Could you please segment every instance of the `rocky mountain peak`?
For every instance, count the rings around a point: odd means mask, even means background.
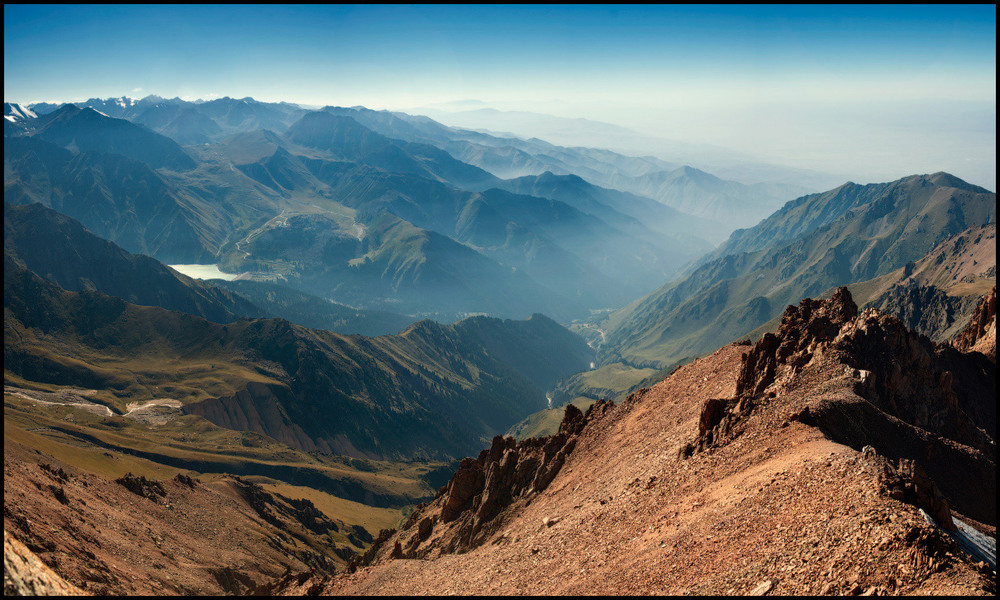
[[[944,436],[995,456],[995,444],[966,413],[974,412],[983,399],[958,396],[963,390],[953,385],[953,371],[961,368],[954,357],[945,354],[946,349],[937,347],[927,338],[909,331],[899,319],[869,308],[842,328],[834,344],[839,360],[854,369],[870,373],[857,389],[858,393],[881,410],[919,428]]]
[[[953,386],[953,371],[966,369],[961,358],[936,345],[926,337],[908,330],[899,319],[872,308],[859,312],[847,288],[840,287],[829,300],[804,299],[799,305],[787,307],[776,334],[765,334],[746,357],[738,381],[735,401],[740,401],[741,410],[776,396],[797,385],[795,378],[807,365],[816,363],[839,364],[857,379],[854,391],[880,410],[923,430],[943,436],[995,456],[995,443],[983,429],[991,427],[970,416],[984,414],[982,406],[986,401],[963,386]],[[722,417],[709,415],[704,426],[709,430],[721,421]],[[981,321],[988,319],[989,301],[985,298]],[[716,414],[720,409],[707,407],[706,411]]]
[[[847,287],[839,287],[829,300],[803,299],[798,306],[787,306],[776,334],[765,334],[749,354],[745,362],[737,383],[737,396],[758,396],[775,380],[777,365],[782,364],[790,365],[796,371],[808,362],[819,347],[830,342],[836,337],[842,326],[857,316],[858,309]]]

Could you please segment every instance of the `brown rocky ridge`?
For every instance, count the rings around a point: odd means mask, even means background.
[[[778,330],[753,346],[734,343],[683,367],[653,387],[636,392],[619,405],[601,403],[585,415],[568,408],[558,436],[521,442],[498,439],[476,459],[467,459],[433,501],[420,507],[398,531],[386,530],[351,571],[320,582],[311,591],[327,594],[752,594],[995,594],[995,567],[962,552],[970,537],[995,542],[995,418],[986,424],[995,393],[995,363],[908,332],[898,320],[868,308],[860,313],[845,288],[826,301],[807,300],[787,309]],[[301,591],[309,575],[300,575],[295,589]],[[553,466],[562,464],[544,486]]]

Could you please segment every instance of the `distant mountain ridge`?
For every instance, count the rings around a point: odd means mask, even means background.
[[[850,182],[832,190],[818,194],[807,195],[785,204],[782,208],[754,227],[735,231],[725,243],[703,259],[760,250],[807,233],[834,221],[847,211],[889,194],[910,193],[905,188],[910,178],[905,178],[897,181],[879,184],[860,185]],[[967,183],[947,173],[938,172],[924,177],[926,181],[920,185],[948,187],[978,194],[990,194],[987,189]]]
[[[244,319],[223,325],[157,307],[140,307],[95,291],[68,292],[28,271],[5,253],[5,371],[29,381],[101,389],[116,389],[134,401],[148,394],[152,383],[169,388],[188,410],[226,428],[256,431],[298,448],[370,457],[456,456],[464,454],[544,404],[544,386],[584,366],[593,354],[582,340],[539,314],[522,324],[480,317],[447,326],[423,321],[397,335],[369,338],[305,329],[281,319]]]
[[[611,186],[655,199],[686,214],[715,221],[729,228],[756,222],[768,216],[786,200],[806,192],[804,188],[784,184],[770,184],[758,183],[750,185],[725,180],[690,166],[684,166],[674,170],[649,173],[631,180],[624,180]]]
[[[38,122],[5,143],[5,199],[14,205],[39,201],[81,221],[87,228],[132,252],[145,253],[172,264],[217,264],[256,279],[298,286],[301,291],[363,308],[436,317],[445,320],[480,312],[521,317],[539,311],[567,320],[586,315],[589,309],[617,306],[650,289],[710,246],[702,238],[712,236],[713,226],[632,196],[563,181],[566,190],[551,190],[545,198],[499,190],[503,181],[478,167],[461,162],[435,144],[389,138],[360,124],[353,116],[370,117],[373,111],[297,111],[294,106],[225,99],[197,104],[150,97],[137,102],[90,103],[162,130],[178,111],[194,111],[234,134],[214,143],[184,147],[183,153],[197,167],[180,170],[137,152],[128,141],[137,133],[177,145],[149,130],[88,108],[65,105],[34,120]],[[104,133],[92,142],[110,153],[91,152],[60,131],[80,120]],[[241,131],[266,123],[286,133],[267,130]],[[448,130],[425,119],[422,131]],[[575,208],[581,195],[588,195],[586,212]],[[644,205],[655,218],[638,219]],[[395,216],[406,223],[387,227]],[[306,228],[293,235],[285,228]],[[447,238],[417,232],[409,226]],[[321,222],[329,231],[315,230]]]
[[[758,238],[743,232],[689,274],[612,315],[606,322],[608,342],[601,350],[603,364],[621,361],[637,366],[664,367],[686,357],[693,357],[711,349],[721,339],[737,339],[780,314],[781,309],[798,297],[817,295],[832,287],[867,280],[890,272],[924,256],[935,244],[971,226],[996,222],[996,195],[945,174],[910,176],[892,183],[863,186],[850,185],[791,204],[757,226]],[[758,244],[763,248],[735,254],[723,254],[725,248],[739,248],[741,244]],[[809,202],[820,202],[809,212],[796,210]],[[795,237],[782,240],[782,231],[794,232]]]
[[[363,124],[388,136],[434,144],[461,160],[477,165],[503,178],[541,175],[546,171],[561,175],[577,175],[594,184],[651,198],[693,216],[714,220],[723,231],[716,237],[723,239],[733,228],[755,223],[789,200],[807,192],[807,188],[786,184],[745,184],[724,180],[689,166],[680,166],[651,157],[632,157],[601,149],[557,146],[538,139],[525,140],[514,137],[504,137],[446,126],[429,118],[388,111],[374,111],[362,108],[324,107],[324,111],[351,117]]]
[[[21,261],[25,266],[69,291],[98,290],[106,294],[119,297],[133,304],[161,307],[199,316],[217,323],[227,323],[239,318],[265,316],[264,312],[242,297],[183,275],[147,256],[130,254],[113,244],[91,234],[76,221],[39,204],[12,207],[4,203],[4,253]]]
[[[147,164],[153,168],[167,168],[181,171],[193,169],[196,163],[174,141],[124,119],[112,118],[90,107],[79,108],[74,105],[67,105],[55,111],[41,116],[31,122],[34,136],[78,152],[95,151],[118,154]]]
[[[494,176],[476,167],[461,162],[432,146],[407,142],[397,142],[365,127],[350,117],[340,117],[321,111],[307,113],[287,130],[286,137],[291,141],[300,145],[330,151],[336,158],[369,165],[397,173],[410,173],[453,184],[457,187],[474,190],[493,185],[498,181]]]
[[[5,180],[4,191],[5,202],[15,205],[39,202],[80,221],[96,234],[129,250],[154,256],[171,263],[207,263],[211,251],[205,247],[206,227],[212,226],[162,174],[143,163],[118,154],[83,152],[77,154],[36,137],[15,137],[4,139]]]
[[[646,197],[596,186],[575,175],[556,175],[548,170],[540,175],[519,177],[501,182],[498,187],[518,194],[549,198],[564,202],[585,213],[590,214],[630,234],[641,237],[651,235],[663,240],[662,234],[667,233],[683,239],[687,236],[709,240],[719,236],[718,225],[710,220],[697,218]],[[701,244],[696,238],[688,241]]]
[[[557,146],[536,138],[505,137],[447,126],[427,117],[355,107],[349,108],[328,106],[317,112],[352,119],[369,129],[391,139],[437,147],[459,161],[473,165],[501,178],[540,175],[547,171],[562,175],[577,175],[595,184],[650,197],[695,216],[716,220],[725,230],[715,237],[721,240],[733,227],[751,225],[788,200],[809,190],[788,184],[745,184],[721,179],[699,170],[647,156],[635,157],[595,148]],[[309,112],[294,104],[260,102],[251,98],[235,99],[226,97],[203,102],[194,102],[150,96],[146,98],[91,99],[80,104],[116,118],[123,118],[146,126],[183,144],[205,144],[218,142],[230,135],[262,129],[284,131]],[[461,182],[452,175],[451,181],[467,189],[482,190],[490,181],[472,176]],[[66,105],[41,104],[36,106],[40,115],[64,109]],[[398,166],[401,157],[384,156],[380,158]],[[409,165],[409,172],[420,170],[418,165]],[[438,156],[434,162],[448,162]]]
[[[224,282],[220,280],[205,282],[188,277],[147,256],[131,254],[112,243],[93,235],[78,222],[40,204],[13,206],[5,203],[4,220],[4,253],[31,270],[69,291],[98,291],[139,305],[154,306],[195,315],[217,323],[228,323],[241,318],[282,317],[304,326],[344,333],[379,335],[398,332],[413,322],[413,318],[393,313],[354,309],[270,283],[246,281]]]

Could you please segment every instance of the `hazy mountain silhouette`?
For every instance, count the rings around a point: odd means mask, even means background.
[[[90,233],[77,221],[39,204],[12,207],[4,203],[4,252],[22,263],[29,269],[70,291],[94,290],[123,299],[133,304],[161,307],[199,316],[218,323],[227,323],[242,317],[259,317],[267,314],[239,295],[188,277],[147,256],[131,254],[119,247]]]
[[[71,104],[39,118],[32,123],[34,136],[77,152],[93,151],[118,154],[144,163],[154,168],[166,168],[177,171],[193,169],[196,163],[173,140],[123,119],[113,119],[91,108],[79,108]]]

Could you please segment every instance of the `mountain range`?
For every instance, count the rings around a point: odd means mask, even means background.
[[[371,335],[397,333],[413,322],[412,318],[399,314],[355,309],[268,282],[214,280],[210,283],[188,277],[147,256],[131,254],[113,243],[100,238],[88,231],[78,221],[36,203],[18,206],[5,205],[4,252],[29,269],[69,291],[98,291],[140,305],[155,306],[199,316],[216,323],[228,323],[240,318],[283,317],[305,326],[338,332]]]
[[[996,193],[941,172],[867,184],[849,182],[819,194],[787,183],[729,181],[679,162],[448,126],[399,112],[225,98],[194,102],[150,96],[61,104],[5,105],[4,192],[5,590],[166,594],[466,593],[747,594],[995,593],[996,461]],[[188,277],[204,266],[230,280]]]
[[[545,197],[525,194],[524,182],[509,183],[426,142],[390,138],[359,123],[353,115],[384,125],[367,111],[295,111],[289,106],[249,102],[208,102],[186,107],[238,130],[265,124],[283,126],[277,114],[292,122],[279,133],[266,130],[241,131],[210,144],[183,147],[145,127],[138,118],[163,102],[115,102],[112,113],[133,118],[134,122],[105,115],[107,104],[92,102],[97,108],[66,105],[24,121],[22,129],[5,144],[5,200],[13,205],[39,201],[81,221],[88,229],[132,252],[146,253],[169,264],[215,263],[252,279],[281,282],[307,293],[365,308],[450,319],[481,312],[505,316],[523,316],[539,309],[564,321],[623,302],[652,289],[706,249],[719,232],[714,222],[689,216],[645,198],[601,188],[569,176],[530,187]],[[424,126],[438,132],[452,130],[425,120]],[[322,238],[309,237],[319,223]],[[313,243],[309,253],[294,243]],[[299,241],[285,246],[280,238]]]
[[[701,170],[647,156],[629,156],[599,148],[557,146],[537,138],[526,139],[446,126],[427,117],[397,112],[327,106],[322,111],[338,116],[349,117],[369,129],[391,139],[435,146],[462,162],[474,165],[504,179],[541,174],[547,171],[562,175],[577,175],[594,184],[648,196],[686,212],[682,205],[697,209],[697,216],[713,215],[722,231],[720,240],[734,227],[751,225],[786,201],[810,190],[800,185],[756,180],[749,185],[717,178]],[[264,129],[282,133],[309,111],[293,104],[260,102],[250,98],[237,99],[223,98],[202,102],[194,102],[150,96],[145,98],[91,99],[78,105],[92,108],[111,117],[126,119],[149,128],[185,145],[219,142],[230,135]],[[42,115],[59,109],[60,105],[42,103],[33,105],[31,109]],[[736,212],[721,211],[718,205],[738,199]],[[744,206],[748,198],[752,198],[753,206]]]
[[[886,274],[921,258],[939,242],[972,226],[996,222],[996,194],[943,173],[930,175],[914,176],[883,184],[846,185],[826,193],[803,197],[790,203],[753,228],[736,232],[690,273],[611,315],[601,328],[607,331],[607,344],[601,348],[602,363],[624,362],[636,366],[666,367],[686,357],[697,356],[711,349],[720,337],[738,339],[780,314],[783,307],[802,297],[820,294],[833,287],[864,281]]]

